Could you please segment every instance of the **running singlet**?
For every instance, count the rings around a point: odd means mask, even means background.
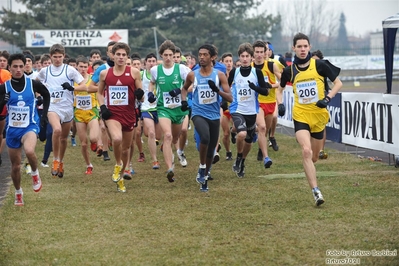
[[[192,97],[192,117],[198,115],[206,118],[210,120],[216,120],[220,119],[220,104],[219,100],[218,93],[212,91],[208,84],[208,80],[212,80],[218,85],[219,83],[218,70],[214,69],[210,76],[203,77],[200,73],[200,68],[194,71],[195,78],[194,79]]]
[[[154,111],[156,110],[157,102],[149,103],[148,100],[148,90],[151,78],[151,76],[150,72],[145,69],[141,72],[142,80],[142,88],[144,92],[144,97],[143,95],[144,100],[141,104],[141,111]]]
[[[97,105],[96,93],[90,93],[83,91],[75,91],[74,94],[75,96],[74,107],[81,110],[90,110],[95,107],[97,107],[98,103]],[[87,87],[89,84],[91,79],[91,75],[89,75],[89,76],[86,83]]]
[[[296,69],[296,73],[293,84],[294,95],[295,95],[294,101],[293,114],[296,110],[315,111],[320,112],[320,108],[316,106],[317,101],[324,98],[325,85],[324,82],[324,77],[320,75],[317,71],[316,66],[316,60],[310,58],[310,63],[308,68],[304,71],[300,71],[299,69]],[[296,67],[295,63],[292,67]]]
[[[258,113],[259,107],[258,97],[258,93],[250,88],[247,81],[253,82],[256,86],[258,83],[258,79],[256,73],[255,68],[251,68],[251,71],[248,77],[242,77],[240,70],[241,66],[235,70],[234,81],[232,85],[232,90],[233,100],[229,107],[230,114],[237,113],[244,115],[253,115]]]
[[[105,104],[112,114],[117,114],[129,117],[129,118],[134,117],[135,122],[135,97],[134,93],[135,89],[135,81],[131,74],[131,66],[126,66],[123,75],[117,76],[113,73],[114,67],[109,68],[105,80],[106,88],[104,92]]]
[[[180,74],[180,69],[179,64],[174,64],[174,68],[171,75],[167,75],[164,73],[162,64],[157,66],[156,89],[156,93],[158,100],[157,107],[162,107],[171,109],[180,108],[181,104],[181,93],[175,97],[169,96],[169,91],[174,89],[178,89],[182,87],[183,81]]]
[[[39,72],[39,80],[46,86],[49,91],[51,99],[50,100],[50,110],[60,109],[69,109],[73,108],[74,96],[73,92],[63,89],[62,84],[66,82],[72,85],[74,80],[78,84],[83,81],[83,77],[77,72],[77,70],[64,64],[59,67],[55,67],[51,65],[47,67],[43,70]],[[42,76],[44,70],[45,74],[44,80]],[[71,75],[71,79],[68,75],[69,71]]]
[[[32,124],[39,124],[39,116],[35,110],[36,104],[35,94],[33,90],[32,79],[25,77],[25,88],[20,92],[18,92],[13,89],[10,81],[5,82],[6,93],[10,92],[10,98],[7,104],[8,111],[7,120],[7,130],[11,129],[19,129],[26,128]]]
[[[276,77],[273,72],[273,69],[269,69],[272,68],[274,63],[271,63],[274,61],[268,60],[270,61],[265,61],[261,70],[264,76],[265,83],[266,82],[272,84],[276,84]],[[275,103],[276,99],[275,88],[271,88],[269,89],[269,93],[267,96],[259,94],[258,99],[260,104],[261,103]],[[251,63],[252,68],[254,65],[254,63]]]

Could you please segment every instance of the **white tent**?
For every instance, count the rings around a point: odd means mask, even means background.
[[[385,69],[386,75],[387,93],[391,94],[392,86],[393,63],[394,54],[395,40],[397,31],[399,27],[399,12],[397,15],[391,16],[386,19],[382,21],[384,44]]]

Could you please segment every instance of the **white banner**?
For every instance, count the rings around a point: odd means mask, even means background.
[[[330,62],[343,70],[355,70],[359,69],[376,70],[385,70],[385,60],[384,55],[366,55],[362,56],[332,56],[324,58],[330,61]],[[393,69],[398,71],[399,67],[399,55],[394,55]]]
[[[399,95],[371,93],[342,93],[342,143],[348,144],[365,148],[382,151],[393,154],[399,154],[399,119],[395,116],[399,114]]]
[[[128,43],[128,29],[120,29],[114,30],[110,29],[104,30],[98,30],[94,29],[88,30],[65,30],[26,30],[26,47],[50,47],[55,44],[60,44],[66,47],[106,47],[109,41],[111,41]]]

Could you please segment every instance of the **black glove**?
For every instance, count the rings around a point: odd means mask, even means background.
[[[10,92],[6,93],[5,93],[0,101],[0,104],[1,102],[4,106],[9,100],[10,96]]]
[[[42,114],[41,118],[40,119],[40,124],[41,128],[46,128],[47,124],[49,123],[47,114]]]
[[[75,88],[74,87],[69,84],[71,83],[66,82],[61,85],[62,86],[64,90],[73,91],[74,91]]]
[[[216,85],[213,80],[208,80],[208,84],[209,86],[212,90],[214,92],[218,93],[219,91],[219,89]]]
[[[43,97],[39,95],[36,99],[37,100],[36,105],[39,106],[43,104]]]
[[[156,98],[154,94],[152,93],[154,92],[148,92],[148,99],[149,103],[154,103],[156,100]]]
[[[105,105],[102,105],[100,106],[101,114],[102,119],[107,120],[112,116],[112,114],[109,110]]]
[[[328,105],[331,99],[329,96],[325,96],[324,99],[320,100],[316,103],[316,106],[320,108],[326,108]]]
[[[257,86],[252,82],[248,80],[249,87],[260,94],[266,96],[268,95],[268,89],[269,87],[265,88],[265,89],[259,86]],[[271,87],[271,86],[269,83],[270,87]],[[268,84],[267,82],[266,84]]]
[[[189,109],[188,102],[186,101],[182,101],[181,104],[181,110],[183,111],[187,111]]]
[[[221,107],[223,111],[226,111],[228,108],[228,102],[223,100],[221,103],[220,107]]]
[[[175,97],[179,95],[180,93],[181,95],[181,89],[175,89],[170,91],[169,90],[169,95],[173,97]]]
[[[286,109],[284,105],[284,103],[283,105],[282,103],[278,105],[278,112],[279,116],[284,116],[286,111]]]
[[[136,99],[140,101],[144,95],[144,91],[141,89],[136,89],[134,92],[135,97],[136,95]]]

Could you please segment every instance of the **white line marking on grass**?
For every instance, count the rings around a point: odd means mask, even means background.
[[[290,179],[299,178],[305,178],[305,173],[303,172],[299,173],[281,174],[262,175],[258,176],[259,177],[269,179],[285,179],[292,178]],[[326,171],[327,172],[317,172],[317,177],[332,177],[339,176],[343,173]]]

